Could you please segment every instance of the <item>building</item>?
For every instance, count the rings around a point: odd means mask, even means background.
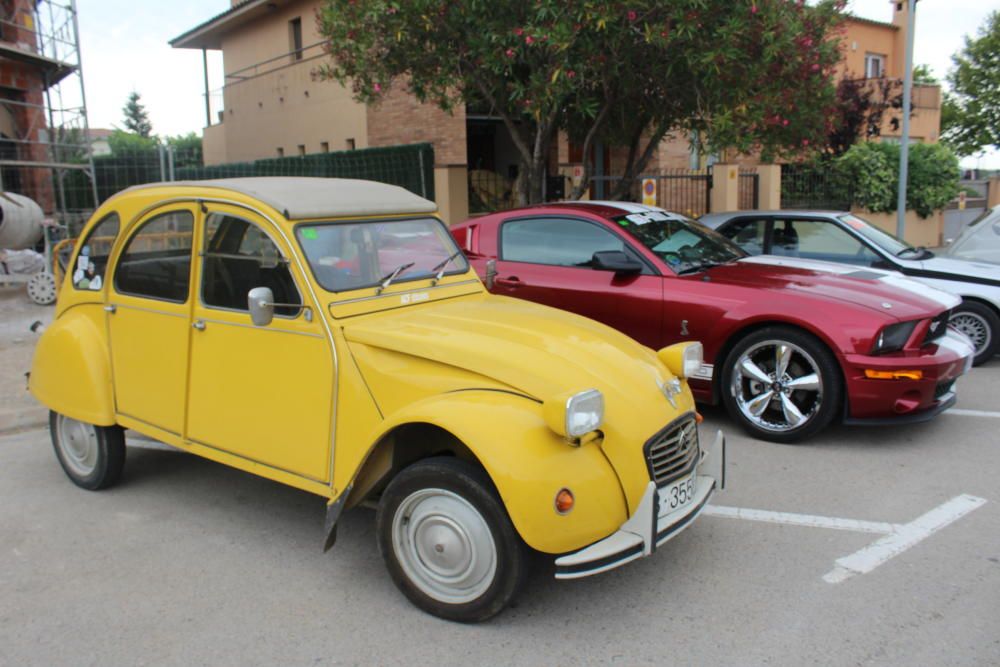
[[[429,141],[435,148],[435,190],[444,219],[457,222],[487,199],[495,206],[506,204],[519,159],[509,134],[499,119],[462,108],[450,115],[428,105],[422,105],[400,89],[393,89],[379,106],[367,107],[354,101],[349,89],[332,82],[316,82],[312,73],[326,55],[314,19],[320,0],[233,0],[230,8],[170,41],[173,47],[222,51],[225,76],[220,109],[212,110],[206,76],[206,124],[203,141],[206,164]],[[892,24],[849,18],[844,39],[843,72],[858,76],[899,78],[902,67],[906,3],[894,3]],[[940,88],[933,86],[914,88],[915,111],[911,133],[915,140],[937,141],[940,118]],[[650,171],[701,168],[713,157],[696,155],[686,137],[674,137],[664,141],[650,165]],[[573,178],[584,156],[562,135],[550,160],[550,174]],[[594,174],[613,174],[624,160],[624,151],[596,146]],[[757,164],[754,156],[721,156],[748,165]],[[899,131],[887,121],[882,138],[899,137]],[[550,191],[558,192],[565,178],[556,178]]]

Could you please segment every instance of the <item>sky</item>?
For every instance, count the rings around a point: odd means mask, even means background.
[[[131,90],[139,92],[157,134],[170,135],[200,132],[205,123],[203,68],[201,51],[171,48],[167,41],[230,7],[230,0],[117,0],[78,0],[82,57],[91,127],[113,128],[122,126],[122,108]],[[951,55],[963,46],[963,35],[975,35],[990,11],[1000,8],[1000,0],[921,0],[918,4],[914,64],[928,64],[936,76],[943,79],[951,66]],[[848,11],[865,18],[888,22],[893,14],[890,0],[849,0]],[[221,55],[209,52],[210,89],[218,92],[223,82]],[[962,161],[964,167],[1000,168],[1000,152],[995,151],[987,155]]]

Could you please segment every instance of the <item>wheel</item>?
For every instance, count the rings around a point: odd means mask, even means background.
[[[49,305],[55,302],[57,295],[57,288],[54,276],[46,271],[33,274],[27,283],[27,292],[32,301],[39,305]]]
[[[398,474],[382,495],[376,518],[376,527],[379,549],[394,582],[413,604],[431,614],[449,620],[463,622],[480,622],[495,616],[509,604],[522,584],[526,571],[526,547],[515,530],[491,481],[481,469],[469,463],[449,457],[435,457],[415,463]]]
[[[975,347],[975,354],[973,365],[977,366],[992,358],[996,353],[1000,328],[1000,317],[989,307],[981,303],[973,301],[963,301],[953,312],[950,318],[950,325],[968,336],[972,341]]]
[[[53,411],[50,415],[50,432],[56,455],[65,473],[76,485],[89,490],[99,490],[113,486],[120,479],[125,459],[125,442],[123,429],[118,426],[102,427],[75,420]]]
[[[790,327],[774,326],[754,332],[738,341],[726,358],[722,380],[722,398],[729,414],[741,424],[745,430],[755,437],[776,442],[790,443],[809,437],[827,426],[837,413],[842,401],[843,387],[840,370],[836,360],[824,344],[807,333]]]

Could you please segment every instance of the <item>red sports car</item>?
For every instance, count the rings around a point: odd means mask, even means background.
[[[685,339],[703,342],[705,363],[690,382],[697,399],[711,404],[720,401],[751,435],[786,443],[813,435],[837,418],[849,423],[895,423],[930,419],[955,403],[954,381],[970,367],[974,349],[967,337],[948,327],[948,312],[960,303],[957,297],[911,281],[896,273],[817,261],[812,262],[769,256],[750,256],[727,239],[685,217],[656,208],[620,202],[579,202],[542,205],[475,218],[453,227],[451,231],[491,291],[572,311],[605,323],[656,349]]]

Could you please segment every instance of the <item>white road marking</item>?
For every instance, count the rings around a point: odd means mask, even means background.
[[[893,534],[899,525],[884,522],[877,522],[831,517],[754,509],[723,506],[709,505],[702,511],[705,515],[762,522],[791,525],[881,534]]]
[[[946,411],[945,414],[961,416],[996,418],[1000,419],[1000,412],[987,411],[952,408]]]
[[[964,494],[952,499],[933,509],[909,523],[897,526],[893,532],[851,555],[836,560],[834,568],[822,578],[830,584],[840,583],[853,576],[868,573],[887,561],[914,546],[931,535],[986,503],[986,499]]]

